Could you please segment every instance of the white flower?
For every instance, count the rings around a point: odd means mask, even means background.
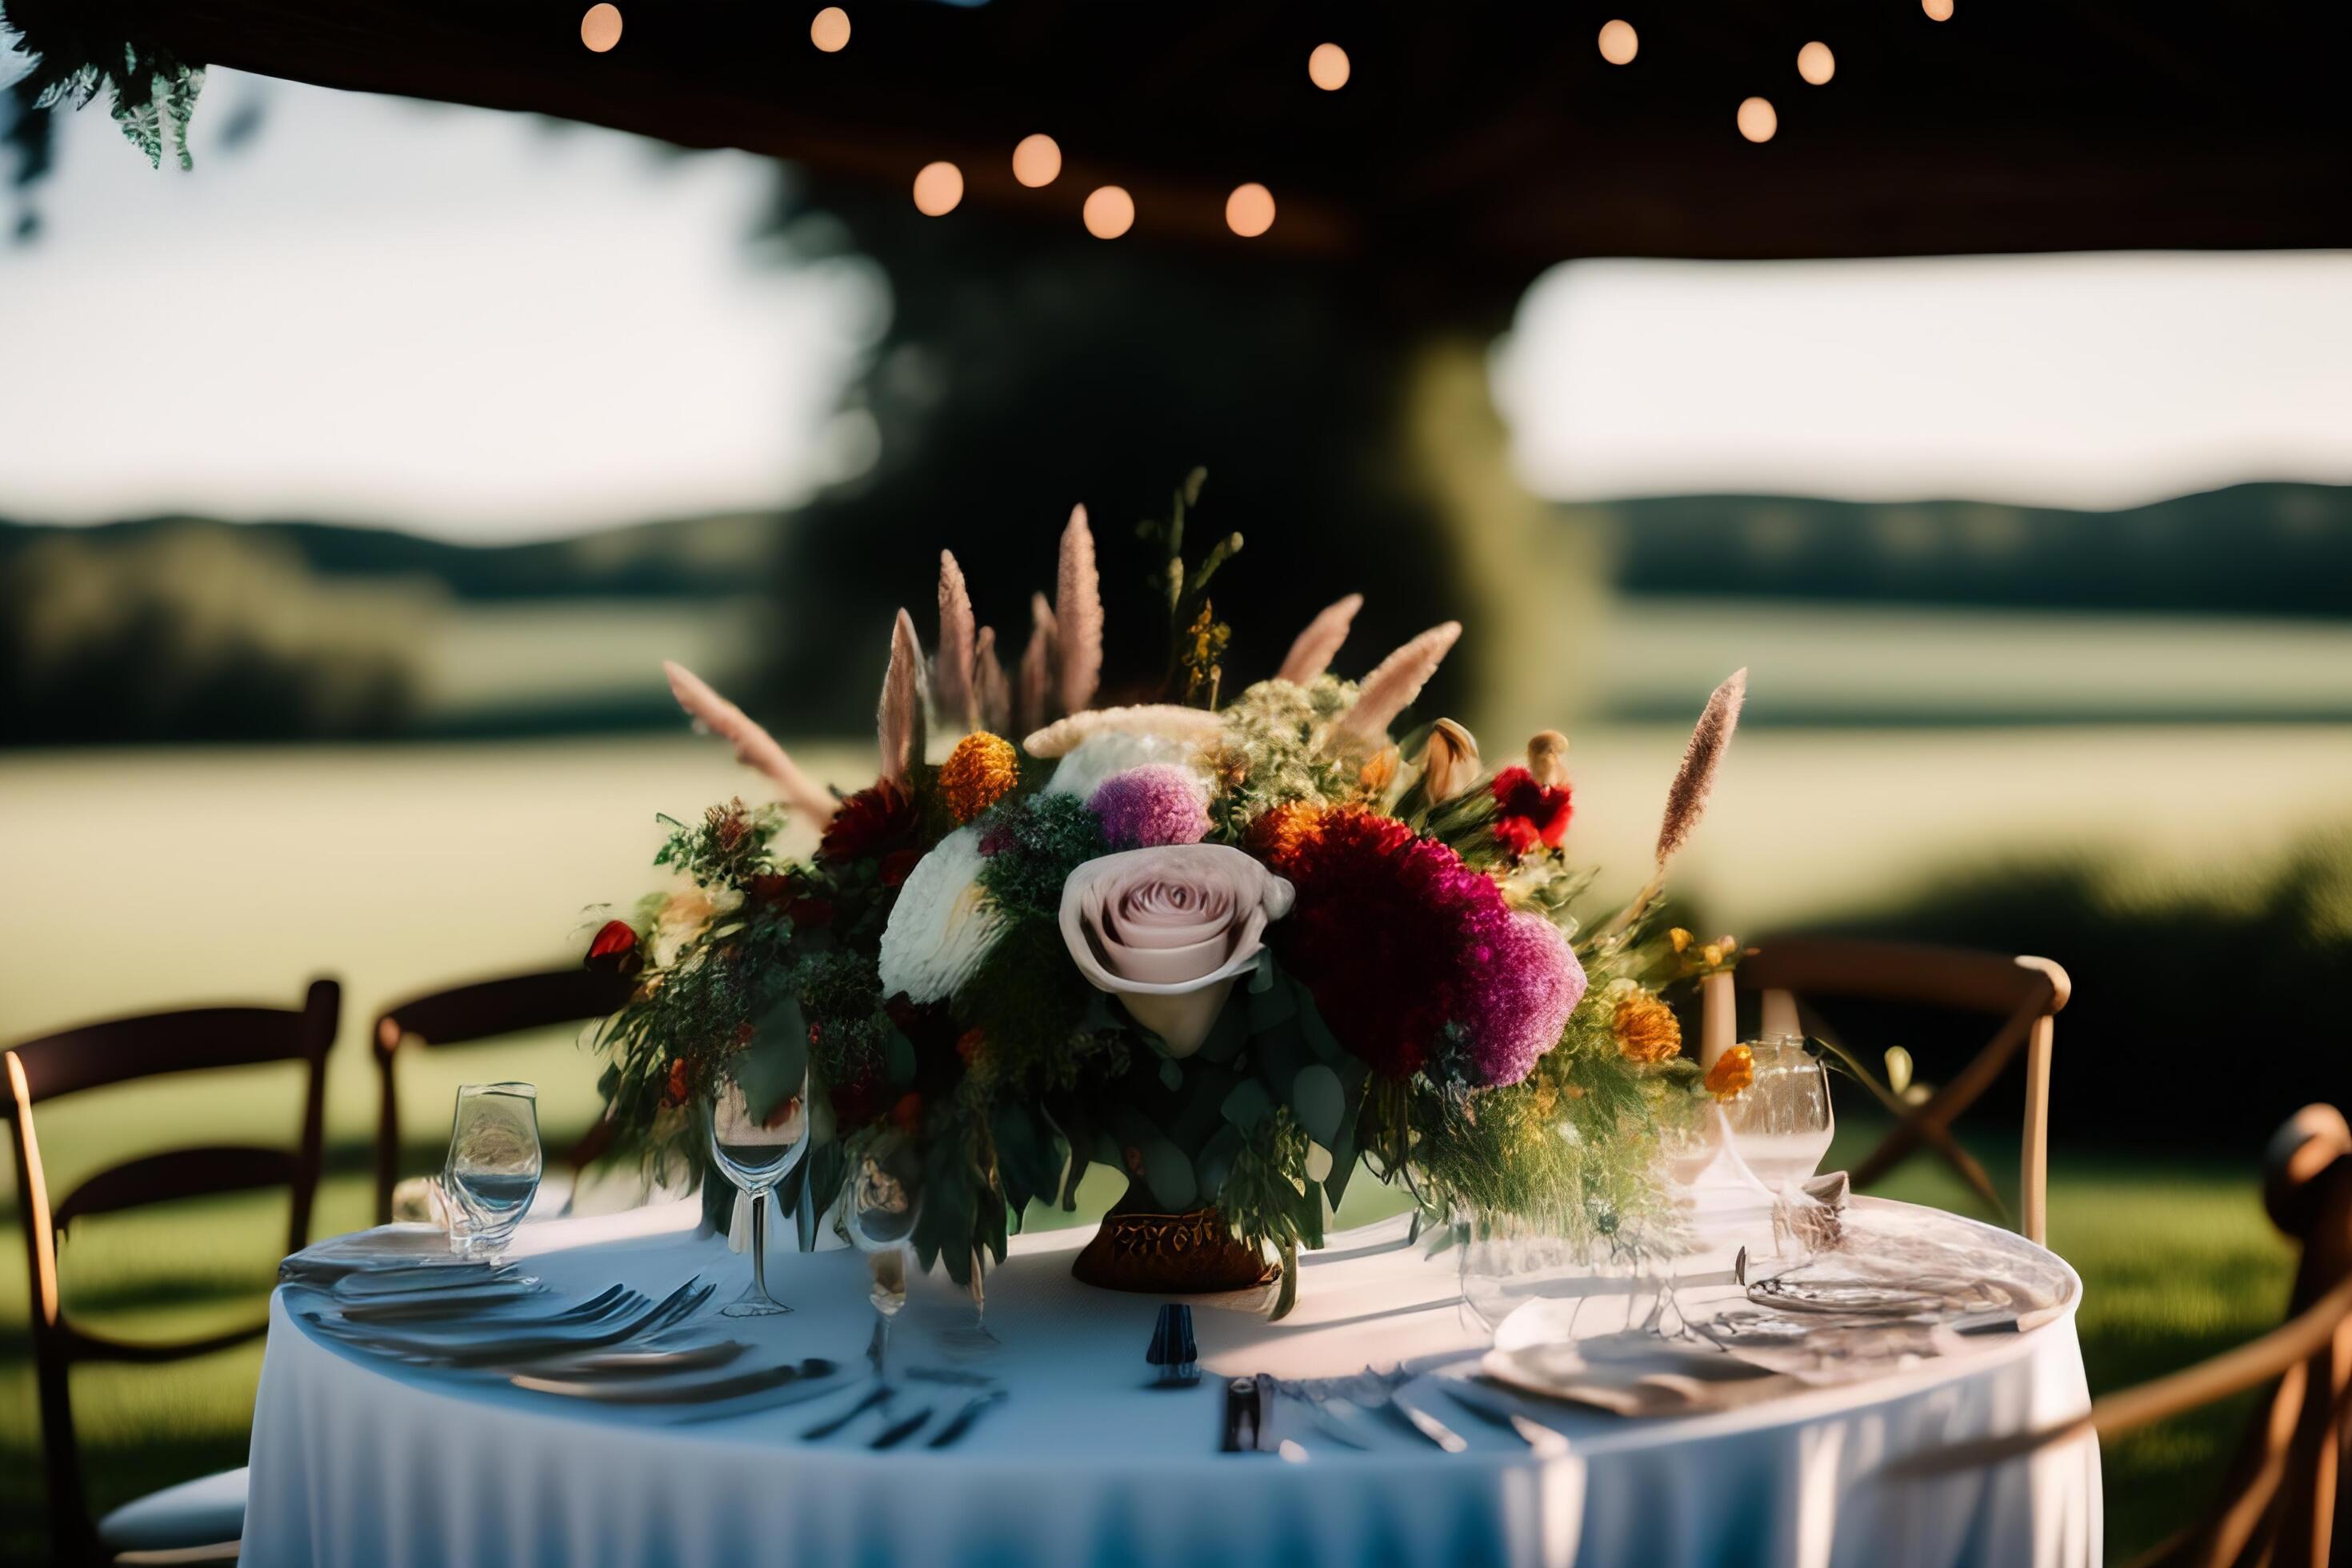
[[[947,836],[916,865],[901,888],[878,946],[878,973],[884,994],[902,993],[917,1003],[938,1002],[951,996],[973,973],[1003,928],[1004,917],[984,896],[977,881],[982,861],[978,827],[966,825]]]
[[[1152,763],[1191,764],[1201,748],[1190,738],[1144,732],[1105,731],[1091,734],[1062,755],[1043,793],[1073,794],[1088,799],[1099,784],[1115,774]]]

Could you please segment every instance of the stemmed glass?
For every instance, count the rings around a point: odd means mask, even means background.
[[[462,1085],[457,1093],[452,1134],[444,1173],[445,1191],[463,1213],[466,1223],[465,1255],[496,1264],[532,1200],[542,1174],[543,1158],[537,1122],[535,1088],[527,1082]]]
[[[1734,1161],[1774,1202],[1775,1257],[1780,1256],[1780,1238],[1790,1209],[1808,1200],[1796,1189],[1814,1173],[1832,1142],[1834,1124],[1826,1068],[1797,1035],[1778,1035],[1750,1045],[1755,1076],[1749,1087],[1721,1108]]]
[[[866,1257],[870,1278],[869,1299],[877,1314],[873,1359],[877,1379],[887,1383],[887,1366],[892,1327],[907,1303],[910,1240],[919,1210],[919,1194],[914,1189],[912,1158],[895,1158],[869,1152],[859,1159],[845,1215],[845,1230],[853,1245]]]
[[[973,1316],[971,1324],[942,1331],[940,1337],[944,1343],[965,1355],[984,1355],[1001,1349],[1001,1342],[985,1324],[986,1298],[984,1276],[986,1255],[982,1249],[974,1247],[971,1255],[969,1289],[973,1306]]]
[[[1659,1130],[1659,1166],[1666,1183],[1670,1199],[1686,1222],[1695,1205],[1693,1194],[1701,1177],[1717,1160],[1721,1148],[1720,1124],[1712,1108],[1691,1103],[1662,1120]],[[1673,1310],[1679,1328],[1685,1325],[1676,1292],[1680,1255],[1692,1248],[1686,1237],[1664,1249],[1664,1260],[1653,1309],[1643,1327],[1663,1334],[1666,1311]]]
[[[806,1151],[808,1129],[806,1073],[766,1118],[756,1117],[732,1062],[720,1068],[706,1108],[709,1149],[715,1166],[751,1200],[752,1280],[742,1295],[721,1309],[721,1315],[739,1318],[781,1314],[793,1310],[770,1295],[765,1283],[764,1264],[769,1193],[789,1173]]]
[[[1531,1298],[1544,1294],[1543,1284],[1558,1277],[1570,1261],[1568,1243],[1535,1220],[1501,1212],[1479,1212],[1457,1221],[1460,1278],[1464,1305],[1491,1338],[1505,1318]]]

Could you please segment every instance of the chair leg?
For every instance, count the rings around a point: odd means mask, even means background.
[[[2044,1013],[2034,1021],[2029,1038],[2026,1061],[2024,1129],[2021,1177],[2021,1200],[2023,1236],[2039,1246],[2046,1240],[2046,1182],[2049,1089],[2055,1017]]]

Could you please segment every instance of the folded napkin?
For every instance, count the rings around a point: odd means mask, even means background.
[[[1715,1350],[1633,1332],[1576,1342],[1530,1345],[1488,1352],[1480,1368],[1486,1378],[1515,1390],[1634,1417],[1675,1416],[1736,1408],[1801,1390],[1805,1384]]]

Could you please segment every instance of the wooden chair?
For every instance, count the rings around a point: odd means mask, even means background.
[[[463,985],[417,996],[391,1007],[377,1019],[372,1037],[380,1079],[381,1105],[374,1154],[376,1221],[389,1222],[399,1157],[400,1126],[394,1071],[396,1056],[406,1046],[430,1048],[474,1044],[530,1031],[608,1016],[627,1002],[634,982],[609,972],[577,968],[522,974]],[[599,1121],[565,1156],[574,1178],[609,1146],[614,1131],[608,1120]]]
[[[341,989],[332,979],[313,981],[301,1008],[212,1007],[137,1016],[79,1027],[18,1045],[5,1053],[7,1103],[31,1294],[31,1342],[41,1416],[52,1541],[63,1563],[235,1561],[244,1517],[245,1472],[241,1469],[173,1487],[119,1509],[92,1525],[69,1399],[69,1369],[86,1361],[158,1364],[226,1349],[266,1332],[268,1321],[189,1341],[163,1343],[122,1342],[85,1330],[67,1319],[61,1307],[56,1243],[74,1220],[164,1201],[285,1185],[290,1193],[288,1251],[306,1245],[323,1152],[324,1067],[338,1026]],[[53,1205],[47,1193],[34,1119],[35,1106],[69,1093],[179,1071],[289,1061],[306,1063],[307,1077],[296,1149],[205,1145],[152,1154],[100,1172]]]
[[[1987,1201],[2002,1207],[1989,1175],[1950,1136],[1951,1123],[1983,1094],[2022,1047],[2025,1055],[2025,1103],[2021,1178],[2021,1233],[2038,1244],[2045,1240],[2048,1098],[2055,1016],[2066,1005],[2072,987],[2064,970],[2048,959],[1852,939],[1796,937],[1766,941],[1742,957],[1733,976],[1738,990],[1761,993],[1761,1033],[1805,1034],[1834,1038],[1799,1000],[1810,996],[1834,996],[1989,1015],[2002,1022],[1969,1064],[1920,1105],[1907,1110],[1884,1141],[1850,1173],[1855,1188],[1867,1187],[1923,1144],[1937,1150]],[[1717,1052],[1733,1037],[1730,987],[1716,985],[1706,992],[1707,1050]]]
[[[2090,1433],[2106,1439],[2272,1384],[2269,1397],[2257,1405],[2220,1494],[2196,1521],[2139,1560],[2135,1568],[2323,1568],[2352,1563],[2352,1510],[2344,1507],[2352,1450],[2352,1129],[2336,1108],[2315,1104],[2295,1114],[2272,1139],[2264,1163],[2264,1203],[2274,1223],[2304,1249],[2282,1328],[2177,1373],[2102,1397],[2082,1417],[2038,1432],[1956,1447],[1901,1463],[1889,1475],[1928,1475],[2000,1463]]]

